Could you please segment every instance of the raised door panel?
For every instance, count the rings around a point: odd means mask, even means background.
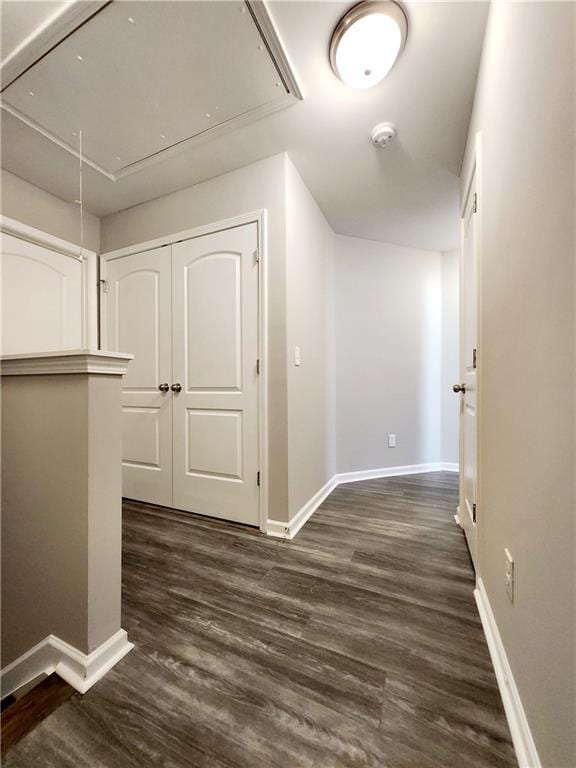
[[[125,465],[148,467],[160,469],[161,465],[160,450],[160,421],[161,409],[157,408],[130,406],[124,406],[122,410],[123,414],[123,461]]]
[[[105,314],[106,318],[104,343],[109,350],[133,353],[134,357],[123,383],[123,493],[126,497],[163,505],[172,505],[172,393],[159,390],[160,384],[171,384],[171,261],[169,247],[132,255],[108,262],[106,266],[107,289]]]
[[[10,235],[2,235],[2,354],[41,352],[81,348],[83,344],[83,290],[82,261],[72,256],[67,256]]]
[[[239,391],[241,387],[242,362],[241,313],[241,253],[212,253],[198,258],[185,267],[187,295],[186,306],[186,390],[222,390]]]
[[[176,244],[173,248],[173,356],[174,381],[182,385],[182,391],[174,396],[174,505],[192,512],[224,518],[253,525],[259,524],[258,463],[258,381],[256,364],[258,352],[258,267],[255,257],[257,242],[257,225],[250,224]]]
[[[130,350],[134,357],[124,380],[124,389],[150,390],[155,391],[160,383],[160,360],[159,337],[160,330],[159,313],[159,292],[161,275],[158,270],[141,269],[120,277],[115,287],[117,292],[116,301],[118,322],[116,328],[116,345],[119,351]]]
[[[197,410],[187,409],[187,422],[186,445],[187,451],[186,470],[188,475],[242,479],[242,411]]]

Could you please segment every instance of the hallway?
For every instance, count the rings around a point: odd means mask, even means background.
[[[516,765],[495,679],[472,594],[473,575],[463,537],[452,518],[457,499],[457,474],[433,473],[348,484],[335,490],[292,543],[267,538],[249,528],[128,502],[124,508],[124,624],[137,647],[84,697],[76,694],[7,755],[5,767],[127,768],[131,766],[286,768],[354,766],[430,768],[484,768]]]

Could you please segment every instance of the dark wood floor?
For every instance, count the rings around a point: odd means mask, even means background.
[[[75,689],[56,674],[51,674],[19,698],[12,696],[6,697],[2,702],[1,726],[0,730],[1,738],[1,753],[2,757],[45,719],[55,711],[75,693]]]
[[[84,697],[75,695],[9,752],[4,763],[7,768],[141,768],[153,765],[168,768],[480,768],[517,766],[473,596],[473,574],[463,537],[453,518],[457,497],[455,475],[439,473],[357,483],[339,487],[292,542],[270,539],[248,528],[131,503],[125,505],[124,542],[124,626],[137,647]]]

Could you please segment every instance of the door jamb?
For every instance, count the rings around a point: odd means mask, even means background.
[[[258,395],[260,491],[259,496],[259,530],[266,532],[269,498],[268,478],[269,474],[268,459],[268,317],[267,264],[268,258],[267,209],[260,209],[254,211],[150,240],[141,242],[122,248],[102,253],[99,258],[101,287],[106,285],[107,273],[107,262],[127,256],[207,235],[252,223],[257,224],[258,269],[258,314],[259,318],[258,337],[258,352],[260,363],[260,369]],[[100,312],[100,325],[102,348],[107,344],[106,333],[106,305],[104,291],[99,290]]]

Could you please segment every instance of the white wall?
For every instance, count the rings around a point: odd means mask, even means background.
[[[285,154],[273,157],[199,184],[105,217],[101,221],[102,253],[265,208],[268,212],[267,259],[268,287],[268,359],[269,379],[268,394],[269,418],[269,518],[282,521],[288,520],[287,423],[286,325],[285,190]]]
[[[441,458],[441,317],[441,254],[343,236],[336,236],[336,359],[337,465],[339,473],[370,469],[438,462]],[[396,434],[397,448],[388,448],[388,433]]]
[[[284,522],[293,515],[337,472],[449,460],[443,454],[440,398],[441,372],[441,278],[440,255],[340,236],[336,237],[287,156],[279,155],[225,175],[111,215],[100,221],[87,215],[87,247],[98,249],[101,233],[102,253],[262,208],[268,209],[269,391],[269,464],[270,518]],[[79,235],[78,209],[4,171],[3,213],[75,243]],[[397,433],[398,448],[387,449],[387,432]],[[302,366],[294,366],[294,346],[301,347]],[[338,244],[338,277],[335,273],[336,240]],[[338,297],[337,324],[334,318],[336,293]]]
[[[286,234],[287,304],[288,402],[288,440],[289,504],[291,518],[335,475],[335,395],[333,334],[334,312],[334,234],[289,158],[286,158]],[[301,349],[301,366],[294,365],[294,349],[297,345]]]
[[[466,179],[471,163],[476,130],[482,131],[479,211],[481,232],[480,399],[481,476],[478,515],[478,565],[543,766],[547,768],[572,768],[576,765],[575,510],[574,412],[575,408],[574,260],[575,252],[575,4],[559,2],[543,3],[492,3],[463,175]],[[508,547],[515,559],[515,597],[513,605],[506,595],[504,575],[504,547]]]
[[[89,654],[120,629],[121,609],[121,379],[118,375],[79,374],[2,376],[2,663],[5,667],[52,633],[84,654]]]
[[[335,473],[334,381],[332,340],[333,254],[334,234],[287,156],[279,155],[239,170],[104,218],[102,222],[102,248],[104,252],[265,207],[268,211],[269,368],[270,519],[287,522]],[[293,347],[298,344],[302,351],[302,366],[293,366]]]
[[[104,218],[101,227],[103,252],[112,250],[261,208],[268,208],[270,411],[270,519],[290,520],[337,472],[441,461],[441,381],[442,279],[440,254],[335,236],[287,155],[280,155],[239,170]],[[398,448],[387,449],[387,432],[397,433]],[[301,348],[301,366],[294,366],[294,346]]]
[[[452,386],[460,380],[459,360],[460,356],[459,344],[460,330],[459,305],[460,278],[459,251],[442,252],[441,262],[442,290],[442,413],[441,456],[442,463],[459,464],[459,430],[460,396],[452,392]]]
[[[2,169],[1,176],[1,185],[2,189],[0,210],[3,215],[75,244],[80,244],[80,220],[79,205],[65,201]],[[84,211],[84,245],[86,249],[98,253],[100,245],[100,221],[96,216]]]

